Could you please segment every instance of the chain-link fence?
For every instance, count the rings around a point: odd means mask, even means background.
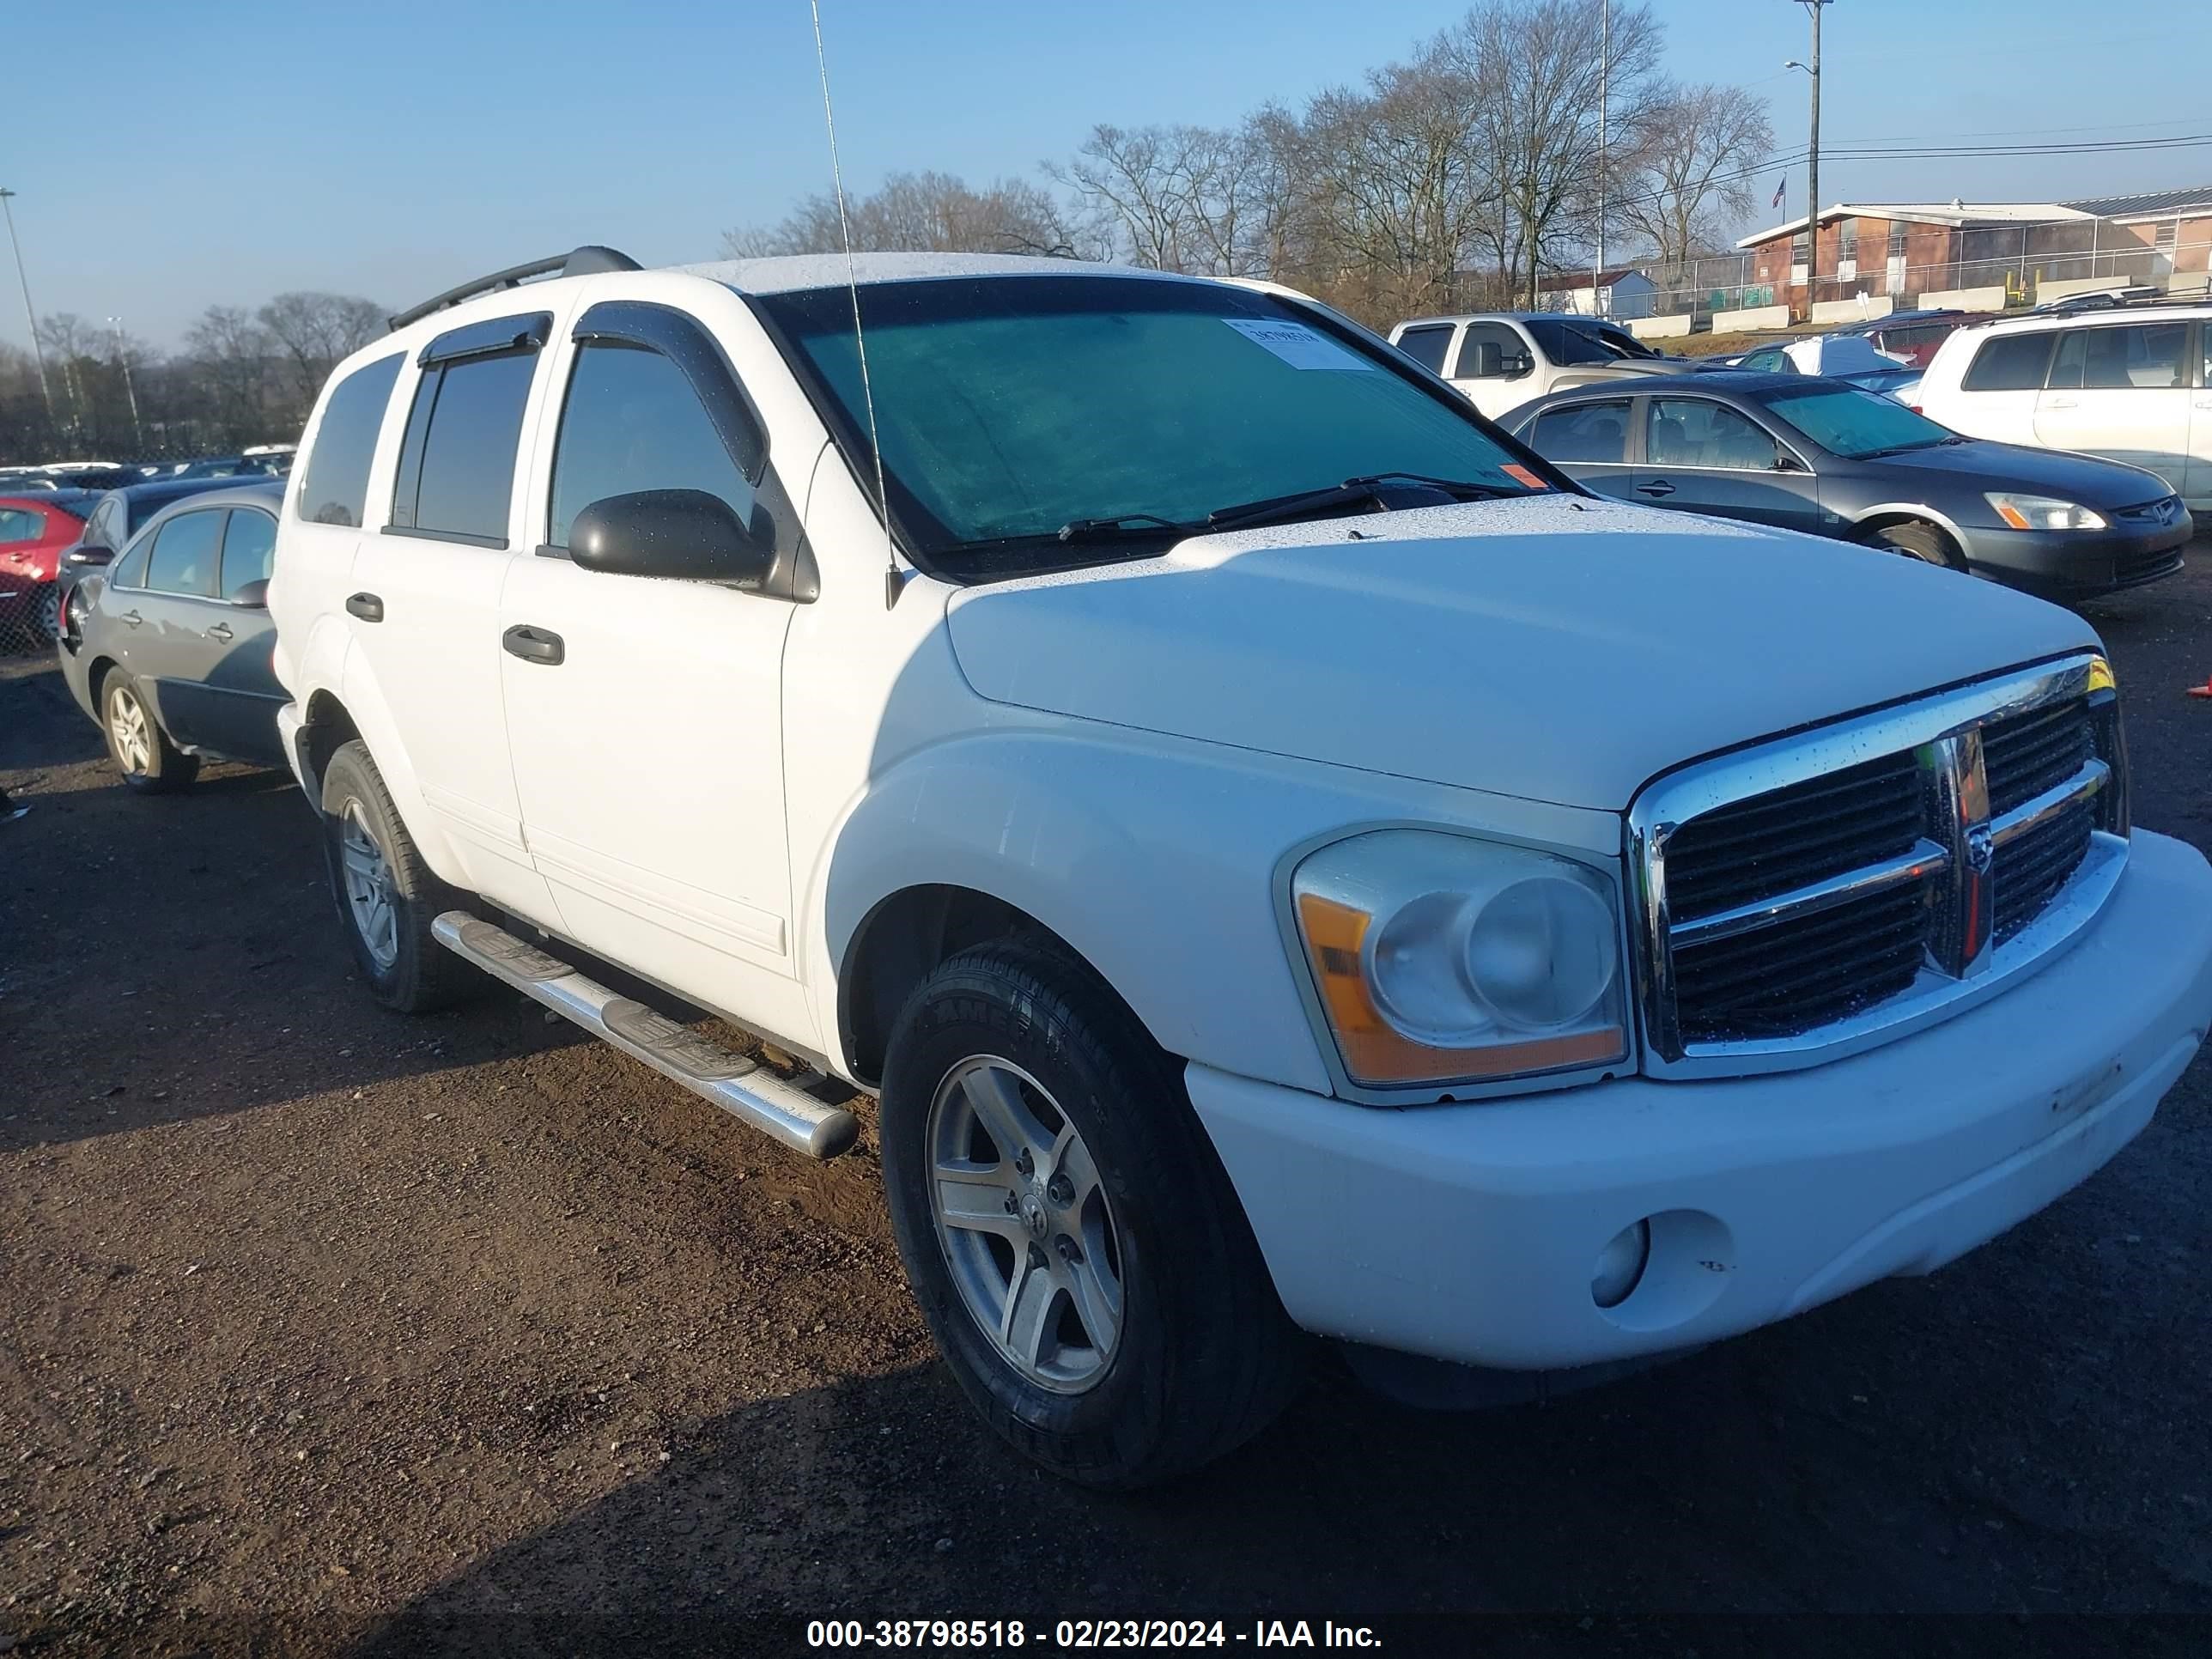
[[[1792,284],[1759,280],[1753,252],[1719,255],[1673,265],[1638,267],[1655,285],[1648,315],[1707,318],[1716,312],[1795,303],[1887,299],[1898,310],[1919,306],[1926,295],[2001,289],[2010,307],[2040,303],[2088,285],[2151,285],[2178,295],[2206,292],[2212,242],[2193,240],[2051,252],[2037,251],[2027,232],[1976,232],[1960,259],[1919,264],[1875,249],[1872,259],[1853,256],[1808,284],[1794,270]]]
[[[52,581],[35,582],[23,580],[0,559],[0,658],[18,658],[51,651],[53,647],[58,584]]]

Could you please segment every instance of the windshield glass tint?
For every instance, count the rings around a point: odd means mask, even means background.
[[[1817,444],[1839,456],[1856,459],[1882,451],[1929,447],[1951,435],[1948,429],[1890,398],[1863,391],[1820,386],[1802,392],[1787,391],[1769,396],[1765,405]]]
[[[1218,508],[1337,484],[1353,477],[1401,471],[1486,484],[1516,494],[1542,486],[1467,412],[1393,367],[1400,359],[1337,337],[1267,295],[1220,285],[1119,277],[1051,275],[876,284],[861,291],[869,366],[893,507],[907,535],[956,575],[1001,575],[1157,550],[1125,544],[1060,544],[1055,532],[1071,521],[1146,515],[1189,524]],[[862,443],[866,432],[849,295],[841,289],[763,296],[758,303],[787,333]]]

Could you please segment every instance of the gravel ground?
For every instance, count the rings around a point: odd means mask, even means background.
[[[221,767],[184,798],[128,796],[50,668],[0,665],[0,784],[34,809],[0,838],[0,1651],[414,1654],[784,1650],[810,1617],[1194,1615],[1318,1620],[1431,1609],[1553,1615],[1511,1630],[1539,1650],[1640,1650],[1723,1613],[2168,1614],[2125,1632],[2133,1651],[2212,1637],[2212,1433],[2205,1289],[2212,1254],[2212,1062],[2198,1061],[2144,1136],[2081,1191],[1938,1276],[1894,1282],[1634,1380],[1534,1407],[1430,1417],[1386,1406],[1326,1374],[1276,1430],[1196,1480],[1139,1499],[1089,1497],[1034,1472],[979,1430],[937,1362],[902,1286],[868,1145],[830,1167],[806,1165],[506,991],[429,1020],[384,1015],[351,981],[305,807],[284,775]],[[2180,695],[2212,672],[2212,544],[2188,576],[2094,608],[2129,696],[2139,823],[2212,844],[2212,704]],[[2121,1634],[2103,1626],[2006,1627],[2015,1653]]]

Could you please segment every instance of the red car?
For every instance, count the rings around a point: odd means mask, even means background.
[[[34,495],[0,496],[0,634],[20,630],[27,624],[48,643],[58,634],[58,588],[56,580],[61,553],[78,540],[85,521],[75,514]]]

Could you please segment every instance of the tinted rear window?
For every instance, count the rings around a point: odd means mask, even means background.
[[[1526,441],[1547,459],[1565,463],[1606,464],[1624,462],[1630,404],[1626,401],[1578,404],[1546,411],[1538,417]]]
[[[2041,389],[2054,336],[2047,332],[2030,332],[1993,337],[1984,342],[1963,378],[1962,389],[1969,391],[1996,391]]]
[[[1434,373],[1442,374],[1453,330],[1449,325],[1408,329],[1396,343],[1403,353]]]
[[[408,457],[392,511],[393,526],[505,545],[520,430],[538,355],[533,349],[460,359],[426,374],[418,389],[409,433],[423,432],[420,458]],[[410,473],[415,473],[413,501],[405,499]]]
[[[330,395],[307,465],[298,499],[298,516],[313,522],[358,527],[364,522],[368,482],[378,436],[402,359],[395,354],[362,367],[340,382]]]

